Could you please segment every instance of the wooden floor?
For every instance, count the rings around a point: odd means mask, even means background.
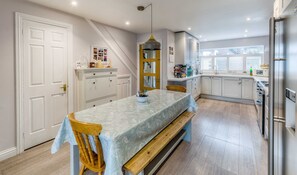
[[[194,118],[192,127],[193,131],[192,140],[191,144],[183,142],[180,145],[162,167],[157,174],[162,175],[230,175],[236,174],[243,175],[267,175],[267,165],[268,143],[261,137],[256,120],[256,111],[254,105],[249,105],[204,99],[203,99],[198,100],[199,108],[198,115]]]
[[[238,174],[243,175],[247,174],[252,175],[267,175],[267,142],[261,136],[256,121],[256,111],[254,106],[213,100],[201,99],[198,101],[199,111],[193,122],[193,136],[191,144],[182,142],[176,150],[157,173],[159,175],[214,175],[229,175]],[[70,171],[69,158],[69,147],[67,143],[56,155],[50,155],[50,148],[52,141],[26,151],[22,154],[4,161],[0,162],[0,175],[68,175]]]

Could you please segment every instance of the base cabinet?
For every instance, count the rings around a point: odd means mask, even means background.
[[[242,83],[240,78],[223,78],[223,89],[222,87],[223,91],[222,96],[226,97],[235,98],[241,98],[242,89],[242,85],[241,85]]]
[[[212,85],[211,77],[202,77],[202,94],[211,95]]]
[[[202,91],[202,86],[201,77],[198,77],[197,80],[197,90],[198,96],[200,96]]]
[[[254,85],[253,87],[254,81],[253,79],[242,79],[242,97],[243,99],[247,99],[252,100],[253,98],[253,93]]]
[[[111,102],[117,99],[117,69],[113,68],[107,69],[98,69],[93,68],[89,69],[80,69],[76,70],[78,82],[78,110],[81,110],[86,109],[91,107],[95,107],[99,105]]]
[[[218,77],[212,77],[212,87],[211,94],[217,96],[221,96],[222,94],[222,78]]]

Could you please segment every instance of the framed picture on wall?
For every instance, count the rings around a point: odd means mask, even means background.
[[[92,55],[92,59],[95,61],[97,61],[101,60],[103,62],[108,62],[108,49],[103,47],[97,46],[92,46],[91,51]]]
[[[169,62],[172,63],[174,62],[174,47],[170,46],[169,47]]]

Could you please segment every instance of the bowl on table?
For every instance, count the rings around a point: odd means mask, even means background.
[[[145,93],[138,92],[136,95],[137,101],[140,103],[144,103],[148,101],[148,94],[144,92]]]

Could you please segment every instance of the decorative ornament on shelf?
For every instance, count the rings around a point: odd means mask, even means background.
[[[140,11],[144,11],[147,7],[151,7],[151,32],[150,37],[143,45],[143,50],[160,50],[161,48],[161,44],[157,41],[155,39],[153,33],[153,8],[152,4],[149,4],[149,5],[145,7],[143,6],[139,6],[136,8]]]

